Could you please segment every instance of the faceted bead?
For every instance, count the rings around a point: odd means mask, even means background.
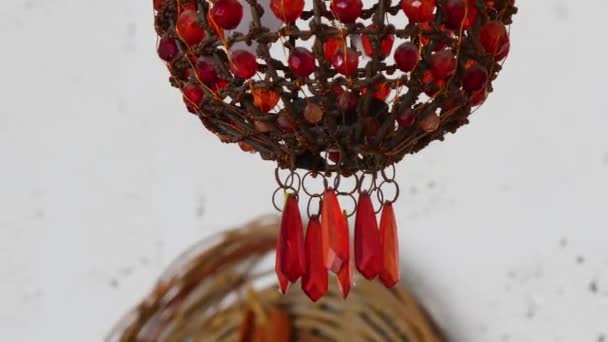
[[[170,62],[174,60],[179,54],[179,50],[176,41],[171,36],[165,36],[160,39],[157,50],[160,58],[166,62]]]
[[[292,283],[298,280],[305,273],[305,253],[304,244],[303,225],[296,196],[290,193],[287,197],[282,217],[279,246],[282,259],[281,262],[282,272],[287,278]]]
[[[318,104],[314,103],[311,102],[306,105],[304,112],[304,117],[306,121],[312,124],[316,124],[320,122],[322,120],[323,116],[323,109]]]
[[[205,33],[202,27],[199,25],[197,12],[192,10],[186,10],[178,17],[176,26],[176,30],[179,36],[186,44],[190,46],[195,45],[201,42],[205,37]]]
[[[347,298],[352,288],[353,280],[353,268],[352,261],[348,260],[345,265],[342,269],[337,275],[337,281],[338,287],[344,299]]]
[[[491,21],[484,25],[480,30],[479,35],[479,39],[485,50],[489,54],[493,55],[498,60],[504,59],[508,54],[510,46],[510,41],[506,27],[503,23],[496,21]]]
[[[399,69],[404,72],[408,72],[412,71],[418,62],[419,58],[419,52],[418,48],[415,44],[410,42],[407,42],[400,45],[395,51],[394,56],[395,62]]]
[[[270,5],[271,9],[275,16],[284,22],[288,23],[292,23],[296,21],[301,15],[303,11],[304,7],[304,0],[271,0]]]
[[[187,83],[182,90],[183,95],[186,103],[191,105],[196,110],[200,105],[204,96],[203,90],[197,85],[191,83]]]
[[[434,19],[434,12],[436,4],[435,0],[403,0],[401,5],[404,12],[408,18],[411,23],[419,23],[431,21]]]
[[[331,5],[331,9],[336,18],[343,23],[350,24],[354,23],[362,14],[363,4],[361,0],[332,0]]]
[[[441,123],[440,117],[436,114],[436,113],[432,112],[427,114],[420,120],[419,125],[423,131],[427,132],[428,133],[436,131],[439,127]]]
[[[213,5],[210,11],[210,16],[213,22],[224,29],[229,30],[235,29],[239,24],[243,16],[243,8],[241,4],[236,0],[217,0]]]
[[[311,300],[315,302],[323,296],[328,290],[328,272],[324,262],[322,250],[322,234],[320,221],[316,215],[310,218],[307,230],[305,245],[306,271],[302,279],[302,288]]]
[[[312,52],[305,48],[301,47],[297,47],[291,51],[288,61],[289,66],[294,73],[301,77],[307,77],[315,71],[316,67],[315,62],[315,58]]]
[[[465,70],[462,82],[464,90],[470,93],[476,91],[485,87],[487,80],[488,76],[486,68],[479,64],[475,64]]]
[[[231,62],[230,65],[232,73],[237,77],[243,79],[247,79],[255,75],[258,69],[257,61],[255,56],[249,52],[245,50],[236,50],[232,52]]]
[[[383,101],[385,101],[389,95],[391,91],[391,90],[390,86],[386,83],[383,82],[381,83],[376,84],[376,90],[373,95],[376,99]]]
[[[397,119],[399,126],[403,128],[411,127],[414,123],[416,119],[415,111],[409,108],[401,111],[398,116]]]
[[[275,107],[279,101],[280,97],[278,93],[274,91],[261,88],[255,88],[251,91],[254,101],[254,105],[260,109],[260,110],[265,112],[269,111]]]
[[[399,281],[400,276],[399,263],[399,254],[398,239],[396,221],[393,208],[392,203],[386,202],[382,211],[380,223],[380,241],[382,253],[381,271],[380,269],[379,277],[386,287],[390,288],[396,285]]]
[[[380,44],[381,57],[385,57],[390,55],[394,42],[394,34],[389,34],[384,37]],[[362,45],[366,55],[371,57],[374,56],[374,51],[376,50],[373,43],[369,36],[366,34],[362,36]],[[367,28],[372,30],[375,29],[375,25],[372,24]]]
[[[328,153],[328,157],[332,162],[336,163],[336,164],[340,162],[341,158],[341,154],[339,151],[335,151],[329,151]]]
[[[454,30],[466,29],[470,29],[475,23],[477,19],[478,11],[475,4],[476,0],[447,0],[445,7],[445,26]]]
[[[242,151],[247,152],[254,152],[255,150],[255,148],[251,145],[242,141],[238,143],[238,144]]]
[[[337,71],[342,74],[346,76],[350,76],[354,74],[357,70],[358,65],[359,61],[359,56],[355,50],[351,48],[344,49],[340,48],[335,53],[332,59],[332,64]]]
[[[340,47],[346,45],[340,42],[342,41],[332,37],[329,37],[325,43],[323,44],[324,52],[324,56],[327,61],[331,63],[337,51]]]
[[[289,281],[285,275],[282,270],[282,261],[283,257],[282,253],[280,233],[277,238],[275,257],[275,271],[279,285],[281,293],[285,294],[289,286]]]
[[[433,54],[431,58],[431,68],[432,74],[436,80],[443,80],[449,77],[455,72],[456,68],[456,58],[454,54],[449,50],[443,50]]]
[[[381,254],[380,237],[375,213],[369,193],[363,192],[359,195],[359,200],[356,212],[354,239],[355,249],[355,258],[357,268],[362,275],[371,280],[377,276],[380,270]]]
[[[210,57],[203,56],[197,60],[195,67],[196,73],[199,80],[204,84],[208,86],[211,86],[216,83],[219,79],[214,60]]]
[[[349,258],[350,253],[349,246],[348,222],[340,207],[335,190],[329,189],[323,193],[321,212],[321,223],[323,235],[323,253],[326,267],[336,274],[338,274],[346,264]]]

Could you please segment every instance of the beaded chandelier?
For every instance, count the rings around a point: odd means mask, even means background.
[[[273,205],[284,213],[277,243],[276,271],[281,291],[301,278],[301,287],[312,300],[318,300],[328,290],[328,273],[334,273],[345,298],[351,289],[353,264],[366,279],[378,278],[389,288],[399,282],[399,256],[393,204],[399,195],[399,187],[395,180],[395,165],[408,154],[417,152],[467,123],[471,112],[484,102],[510,49],[508,26],[517,10],[513,0],[246,0],[154,0],[156,30],[159,36],[158,53],[169,69],[171,85],[181,90],[187,110],[197,116],[206,128],[226,143],[237,143],[241,149],[277,163],[275,174],[278,186],[273,196]],[[353,259],[351,253],[347,216],[355,215]],[[299,204],[305,203],[308,225],[305,234]],[[343,210],[345,199],[353,203],[352,210]]]

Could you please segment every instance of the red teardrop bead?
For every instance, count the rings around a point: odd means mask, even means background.
[[[270,6],[272,11],[276,17],[283,21],[288,23],[292,23],[296,21],[301,15],[303,11],[304,7],[304,0],[271,0]]]
[[[179,36],[186,44],[191,46],[200,43],[205,37],[205,33],[202,27],[199,25],[197,12],[192,10],[187,10],[182,13],[178,17],[176,26],[176,30]]]
[[[322,250],[322,233],[320,221],[316,215],[310,218],[306,234],[305,249],[306,272],[302,278],[302,288],[311,300],[315,302],[323,296],[328,290],[328,272],[324,262]]]
[[[211,86],[215,84],[219,79],[217,71],[215,65],[215,61],[210,57],[202,57],[197,60],[195,67],[196,73],[199,80],[207,86]]]
[[[332,59],[332,64],[337,71],[342,74],[346,76],[350,76],[354,74],[357,70],[358,65],[359,61],[359,55],[355,50],[351,48],[347,48],[346,50],[339,48],[335,53]]]
[[[323,46],[324,50],[324,56],[327,61],[331,63],[338,49],[344,45],[339,41],[341,40],[331,37],[330,37],[324,42]]]
[[[431,58],[431,68],[432,74],[436,80],[443,80],[449,77],[455,72],[456,68],[456,58],[454,54],[449,50],[445,50],[434,53]]]
[[[414,123],[416,119],[416,115],[413,109],[409,108],[406,109],[401,111],[398,116],[397,121],[400,127],[404,128],[411,127]]]
[[[298,280],[305,272],[305,255],[304,244],[303,225],[296,196],[293,194],[289,194],[286,201],[282,217],[279,246],[282,259],[281,262],[281,268],[282,272],[287,278],[292,283]]]
[[[355,259],[357,268],[362,275],[371,280],[377,276],[380,270],[381,255],[380,236],[375,213],[369,193],[363,191],[360,195],[356,213],[354,238],[355,250]]]
[[[165,5],[166,1],[167,0],[153,0],[153,6],[154,10],[158,11],[159,10]]]
[[[283,259],[281,241],[282,243],[280,232],[277,236],[277,241],[275,254],[275,273],[276,273],[280,291],[284,294],[287,292],[289,285],[289,281],[287,277],[283,272],[282,267],[282,261]]]
[[[497,21],[487,22],[480,30],[479,35],[480,41],[487,53],[493,55],[498,60],[504,59],[508,54],[510,46],[510,41],[506,27],[503,23]]]
[[[232,73],[237,77],[243,79],[247,79],[251,77],[257,73],[258,67],[257,61],[255,56],[249,52],[245,50],[236,50],[232,52],[231,61],[230,65]]]
[[[229,30],[235,29],[239,24],[243,16],[243,8],[241,4],[236,0],[217,0],[213,5],[210,11],[210,16],[213,22],[224,29]]]
[[[384,57],[388,56],[391,52],[393,46],[394,40],[394,34],[390,34],[386,35],[380,43],[381,56]],[[362,36],[362,45],[366,55],[371,57],[375,55],[374,54],[375,49],[373,44],[369,36],[366,34]],[[371,24],[367,29],[374,29],[375,25]]]
[[[348,222],[340,207],[335,191],[332,189],[327,189],[323,195],[321,210],[321,223],[323,235],[323,240],[322,249],[326,267],[336,274],[338,274],[346,264],[349,258],[350,252],[349,245]]]
[[[288,61],[289,66],[294,73],[301,77],[307,77],[315,71],[316,67],[315,62],[315,58],[312,52],[305,48],[301,47],[297,47],[291,51]]]
[[[348,260],[345,266],[337,275],[338,287],[342,295],[345,300],[348,296],[352,288],[353,280],[353,268],[352,261]]]
[[[395,51],[394,56],[395,62],[399,69],[404,72],[408,72],[412,71],[418,62],[419,58],[419,52],[418,48],[415,44],[410,42],[407,42],[400,45]]]
[[[408,18],[411,23],[417,23],[426,22],[430,21],[434,19],[434,12],[436,4],[434,0],[403,0],[401,5],[404,12]]]
[[[445,7],[445,26],[453,30],[468,29],[472,27],[477,19],[478,11],[475,4],[476,0],[447,0]]]
[[[166,62],[170,62],[174,60],[179,54],[179,50],[176,41],[172,37],[168,36],[163,36],[160,40],[158,44],[157,51],[160,58]]]
[[[361,16],[363,8],[363,4],[361,0],[332,0],[331,5],[331,9],[333,13],[337,18],[337,19],[343,23],[350,24],[354,23],[357,19]]]
[[[465,70],[462,82],[464,90],[470,93],[478,90],[484,88],[487,81],[488,74],[486,68],[479,64],[475,64]]]
[[[184,101],[194,109],[196,109],[199,107],[204,96],[203,90],[197,85],[191,83],[187,83],[182,89],[182,92],[184,97]]]
[[[392,203],[386,201],[381,215],[380,228],[380,241],[382,252],[382,265],[379,276],[384,285],[389,288],[395,286],[399,281],[400,276],[399,263],[399,254],[398,239],[396,221],[393,208]]]

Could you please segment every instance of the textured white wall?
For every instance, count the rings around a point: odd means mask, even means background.
[[[0,341],[99,341],[116,320],[151,287],[155,278],[173,257],[192,243],[223,228],[272,210],[268,199],[274,186],[273,165],[219,142],[183,109],[179,94],[167,84],[167,72],[155,55],[151,6],[147,1],[19,0],[0,3]],[[608,150],[606,98],[606,1],[520,0],[520,12],[512,29],[513,50],[493,94],[468,127],[403,162],[398,174],[404,191],[396,209],[399,216],[406,283],[413,285],[451,337],[456,342],[521,341],[598,341],[608,340],[608,314]]]

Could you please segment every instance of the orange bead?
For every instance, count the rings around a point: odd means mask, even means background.
[[[258,107],[261,110],[265,112],[269,111],[275,107],[280,99],[280,95],[276,92],[271,90],[267,90],[262,88],[254,88],[251,92],[253,96],[254,100],[254,105]]]
[[[323,237],[322,249],[326,267],[337,274],[345,267],[349,259],[350,250],[349,249],[348,222],[340,207],[335,190],[329,188],[323,195],[321,211],[321,222]]]
[[[380,242],[382,250],[382,265],[379,276],[384,285],[389,288],[393,287],[398,283],[400,278],[399,261],[399,253],[397,229],[396,221],[393,208],[392,203],[386,201],[381,215],[380,228]]]

